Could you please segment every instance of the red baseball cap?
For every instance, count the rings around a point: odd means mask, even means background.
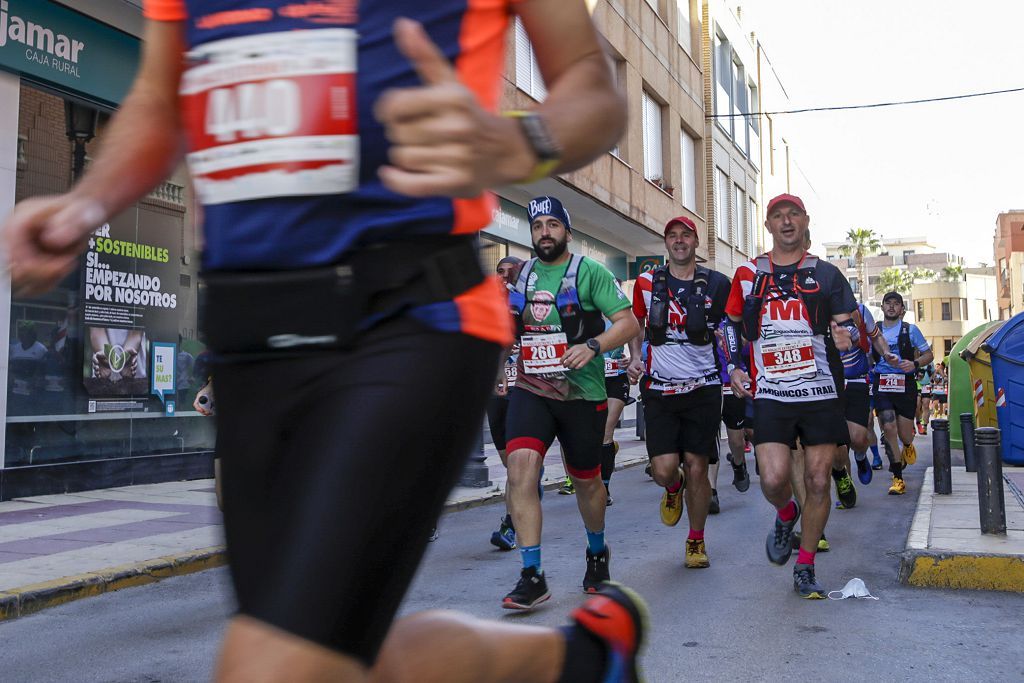
[[[781,203],[791,203],[806,213],[806,209],[801,199],[797,196],[791,194],[783,193],[771,199],[768,204],[766,210],[766,216],[770,214],[775,206]]]
[[[680,216],[670,219],[666,224],[664,230],[664,234],[667,234],[668,232],[674,225],[679,224],[687,228],[699,236],[698,228],[697,227],[693,220],[685,216]]]

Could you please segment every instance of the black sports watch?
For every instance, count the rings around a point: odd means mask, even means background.
[[[595,338],[591,338],[585,341],[585,345],[597,355],[601,354],[601,345],[599,341]]]
[[[918,360],[914,360],[913,362],[915,367],[915,370],[919,370],[921,366]]]

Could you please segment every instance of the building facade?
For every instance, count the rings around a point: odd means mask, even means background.
[[[997,215],[994,242],[994,252],[998,294],[998,318],[1005,321],[1024,310],[1024,211],[1009,211]]]
[[[996,274],[994,268],[966,268],[963,276],[953,281],[916,282],[913,286],[911,306],[916,323],[931,345],[937,360],[947,356],[956,342],[972,329],[997,318],[998,306]]]

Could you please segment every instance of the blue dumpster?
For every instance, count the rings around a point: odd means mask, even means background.
[[[1024,312],[1008,320],[981,348],[991,355],[997,417],[1001,435],[1002,459],[1007,464],[1024,465]]]

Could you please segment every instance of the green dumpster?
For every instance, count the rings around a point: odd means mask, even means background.
[[[954,345],[948,358],[949,370],[949,423],[951,448],[963,449],[961,427],[959,416],[963,413],[975,413],[973,383],[971,377],[970,368],[967,361],[961,357],[961,352],[967,349],[971,342],[983,332],[993,327],[1001,325],[1003,321],[991,321],[973,329],[967,333]]]

